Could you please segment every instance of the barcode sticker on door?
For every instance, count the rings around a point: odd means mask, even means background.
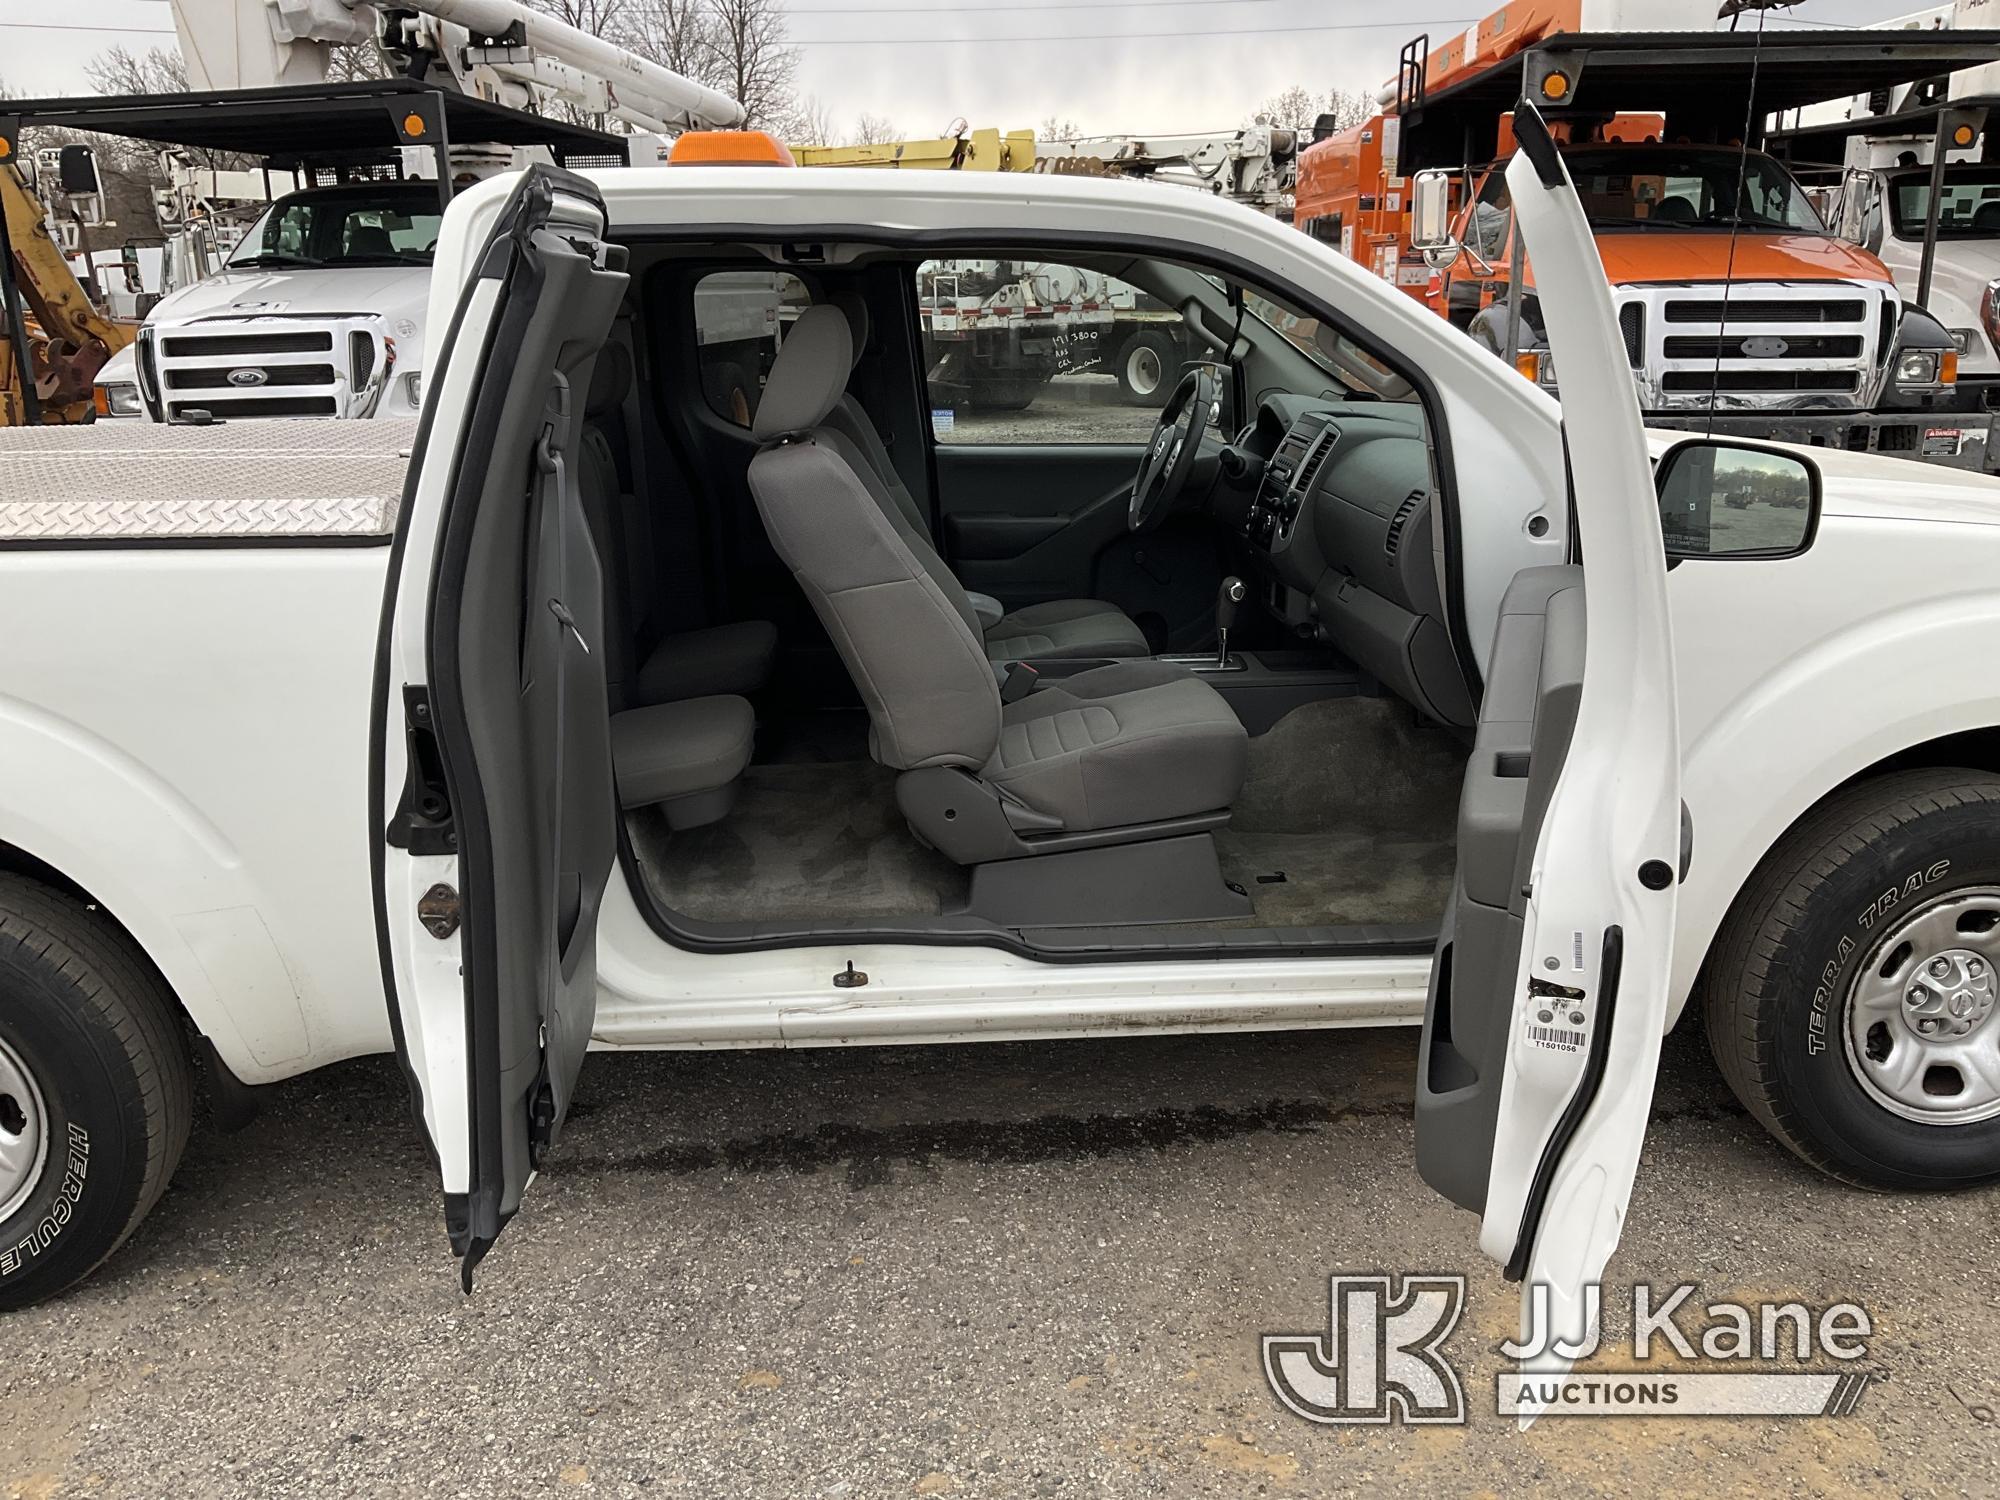
[[[1568,1052],[1579,1050],[1583,1046],[1585,1034],[1582,1030],[1531,1024],[1527,1029],[1527,1037],[1533,1044],[1553,1050]]]

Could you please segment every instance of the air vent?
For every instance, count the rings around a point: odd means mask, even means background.
[[[1338,439],[1339,432],[1329,424],[1321,432],[1301,463],[1293,483],[1293,491],[1302,497],[1310,497],[1324,463]]]
[[[1426,497],[1424,491],[1413,491],[1401,502],[1389,523],[1385,540],[1385,554],[1393,559],[1397,554],[1404,529]]]

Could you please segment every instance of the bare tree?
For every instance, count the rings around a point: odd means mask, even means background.
[[[371,42],[365,45],[337,46],[331,49],[328,61],[327,79],[331,82],[354,82],[388,78],[390,70],[386,59],[377,45]]]
[[[84,74],[94,91],[109,95],[174,93],[187,91],[189,84],[186,66],[178,52],[155,47],[142,54],[134,52],[122,45],[115,45],[84,62]]]
[[[1324,112],[1323,95],[1302,85],[1295,84],[1266,100],[1258,109],[1252,122],[1263,121],[1282,128],[1309,133],[1317,116]]]
[[[1066,141],[1084,137],[1083,128],[1073,119],[1051,115],[1043,119],[1037,129],[1037,139],[1044,141]]]
[[[530,5],[555,19],[591,35],[616,39],[626,23],[627,0],[527,0]]]
[[[624,43],[642,57],[696,81],[709,82],[714,78],[717,58],[715,18],[708,0],[624,0]]]
[[[847,138],[847,143],[853,145],[874,145],[888,143],[902,138],[902,131],[894,122],[882,116],[864,112],[857,119]]]
[[[795,121],[799,102],[795,92],[799,49],[786,43],[786,18],[780,0],[710,0],[715,30],[716,61],[711,83],[740,102],[746,111],[746,125],[784,130]]]
[[[1360,90],[1344,90],[1336,87],[1329,92],[1326,111],[1333,116],[1333,128],[1337,131],[1345,130],[1362,123],[1378,112],[1378,105]]]
[[[805,94],[799,96],[786,123],[786,135],[792,142],[804,145],[835,144],[836,134],[831,113],[816,96]]]

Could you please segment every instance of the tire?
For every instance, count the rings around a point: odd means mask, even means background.
[[[0,1166],[0,1310],[22,1307],[58,1294],[90,1275],[129,1236],[163,1193],[189,1137],[193,1082],[176,1009],[162,982],[131,940],[107,918],[66,893],[16,876],[0,874],[0,1127],[18,1147],[40,1136],[41,1150],[13,1153],[13,1167]]]
[[[1158,329],[1145,329],[1136,333],[1121,346],[1114,362],[1122,399],[1126,404],[1152,408],[1162,407],[1172,393],[1179,378],[1183,355],[1178,341],[1171,335]]]
[[[1918,1028],[1960,1023],[1926,1018],[1916,995],[1933,963],[1971,964],[1940,984],[1959,985],[1986,948],[2000,945],[2000,778],[1975,770],[1927,769],[1885,774],[1833,795],[1785,836],[1755,871],[1720,930],[1696,988],[1713,1052],[1726,1081],[1753,1116],[1783,1144],[1819,1170],[1854,1185],[1887,1190],[1940,1190],[1967,1187],[2000,1177],[2000,1110],[1983,1113],[1991,1088],[1970,1071],[1923,1066],[1943,1041],[1918,1036]],[[1994,973],[1984,965],[1982,1014],[1970,986],[1955,992],[1975,1017],[1968,1035],[1947,1040],[2000,1058],[2000,1008],[1993,1004]],[[1919,1070],[1898,1088],[1885,1081],[1903,1063]]]

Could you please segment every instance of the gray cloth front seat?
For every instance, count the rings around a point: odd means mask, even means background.
[[[825,424],[845,386],[851,360],[850,327],[835,308],[816,306],[801,316],[772,367],[752,430],[763,446],[750,465],[749,481],[770,540],[799,581],[832,638],[869,710],[873,758],[902,773],[898,797],[919,832],[965,864],[1035,853],[1032,836],[1141,826],[1131,836],[1148,837],[1144,824],[1224,812],[1240,790],[1247,768],[1247,734],[1225,702],[1205,683],[1166,663],[1120,663],[1080,673],[1004,706],[971,604],[926,539],[891,500],[848,437]],[[992,838],[969,838],[967,824],[986,818]],[[914,777],[937,795],[909,792]],[[946,823],[924,826],[930,809]]]
[[[1149,657],[1152,651],[1142,631],[1116,606],[1097,600],[1057,600],[1029,606],[981,623],[987,657],[997,663],[1029,658],[1058,659]],[[860,402],[844,387],[837,403],[825,418],[825,426],[846,438],[910,528],[934,548],[935,544],[924,510],[897,473],[886,446]],[[843,293],[831,300],[848,322],[856,364],[869,338],[870,322],[866,301],[857,294]]]
[[[597,359],[586,398],[579,479],[582,502],[600,552],[614,567],[606,591],[607,673],[615,704],[638,707],[718,695],[747,695],[759,691],[770,679],[778,635],[770,621],[751,620],[664,634],[631,665],[632,643],[653,634],[647,619],[632,620],[628,600],[642,609],[662,596],[654,571],[650,510],[623,479],[609,428],[623,421],[623,408],[632,383],[631,355],[623,343],[606,342]]]

